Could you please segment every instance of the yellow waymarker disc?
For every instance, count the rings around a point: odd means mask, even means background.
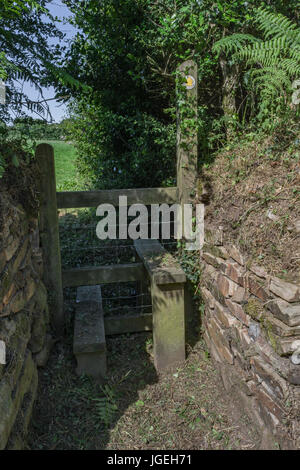
[[[186,81],[185,86],[188,90],[190,90],[194,88],[196,84],[195,78],[189,75],[189,76],[186,77]]]

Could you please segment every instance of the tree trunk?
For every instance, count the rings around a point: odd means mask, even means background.
[[[238,83],[239,73],[237,64],[230,65],[224,57],[220,57],[220,65],[222,72],[223,76],[222,97],[222,104],[226,125],[226,132],[228,140],[233,136],[234,130],[235,125],[234,125],[237,113],[236,102],[236,90]]]

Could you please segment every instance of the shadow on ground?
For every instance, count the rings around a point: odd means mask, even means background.
[[[32,449],[63,450],[73,449],[82,450],[160,449],[251,449],[257,447],[257,437],[245,416],[233,417],[231,408],[222,388],[219,376],[212,363],[203,341],[194,335],[187,345],[188,358],[183,366],[158,376],[153,365],[152,350],[152,335],[144,333],[107,338],[108,356],[108,371],[107,382],[102,388],[87,377],[77,377],[75,373],[75,360],[72,353],[73,315],[72,307],[69,307],[69,319],[65,338],[56,344],[46,368],[40,370],[39,393],[35,408],[27,446]]]

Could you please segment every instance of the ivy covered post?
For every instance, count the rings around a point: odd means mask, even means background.
[[[177,176],[178,198],[182,205],[186,203],[192,202],[195,191],[197,180],[198,135],[198,114],[197,110],[198,90],[198,80],[197,65],[193,60],[188,60],[181,64],[177,70],[177,164]]]
[[[50,312],[53,323],[57,333],[61,334],[63,330],[64,324],[63,294],[62,280],[61,259],[59,237],[59,232],[56,193],[56,186],[54,156],[53,147],[47,144],[39,144],[36,150],[36,157],[40,171],[40,210],[39,223],[41,243],[43,249],[44,277],[48,292]]]

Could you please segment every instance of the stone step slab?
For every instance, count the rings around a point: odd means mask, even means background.
[[[101,288],[98,284],[97,286],[82,286],[77,289],[76,310],[74,332],[73,352],[77,360],[77,365],[76,374],[81,375],[85,374],[91,376],[100,381],[103,381],[106,375],[107,366],[106,365],[106,346],[104,320],[102,301]]]

